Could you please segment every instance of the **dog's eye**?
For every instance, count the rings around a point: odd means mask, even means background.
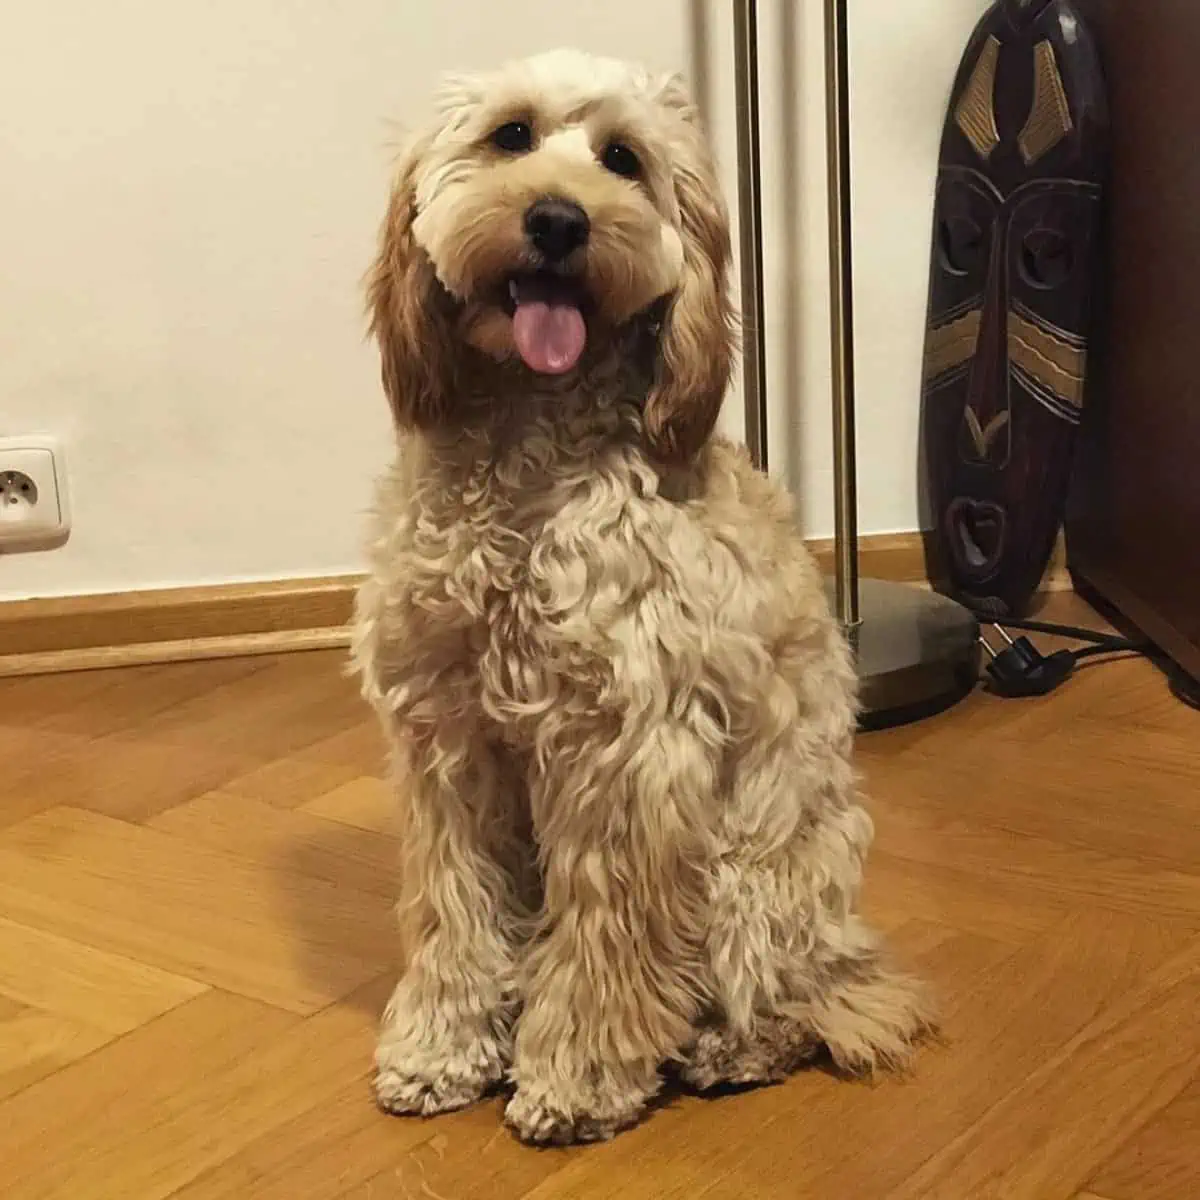
[[[508,122],[498,127],[490,136],[491,143],[497,148],[509,153],[522,153],[530,150],[533,142],[533,131],[530,122],[517,120]]]
[[[624,178],[635,179],[641,175],[641,164],[636,154],[625,144],[618,142],[611,142],[604,149],[601,160],[606,169]]]

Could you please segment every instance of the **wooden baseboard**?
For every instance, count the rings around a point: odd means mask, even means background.
[[[861,575],[893,582],[928,585],[925,568],[925,557],[921,535],[914,533],[896,533],[864,536],[859,540],[859,567]],[[835,570],[835,542],[833,538],[808,539],[808,546],[824,575],[832,575]]]
[[[344,626],[350,618],[357,575],[329,577],[26,600],[0,603],[0,656],[195,639],[216,639],[224,637]]]
[[[123,644],[109,647],[90,647],[0,656],[0,678],[194,661],[244,657],[346,647],[350,640],[350,632],[345,626],[325,629],[300,630]]]
[[[923,539],[921,533],[910,532],[864,536],[860,539],[859,556],[860,576],[928,587]],[[1066,563],[1065,541],[1060,536],[1039,588],[1040,593],[1070,591],[1072,586]],[[832,538],[809,540],[808,544],[823,572],[832,575],[835,565],[835,544]]]
[[[346,644],[358,575],[328,577],[0,602],[0,676],[51,672],[277,652]]]
[[[360,577],[347,575],[296,580],[0,602],[0,677],[333,647],[349,644],[348,623]],[[866,536],[860,539],[860,571],[863,576],[927,586],[923,545],[918,532]],[[1048,570],[1043,591],[1069,590],[1070,585],[1061,544]],[[833,539],[812,539],[808,544],[824,573],[834,571]]]

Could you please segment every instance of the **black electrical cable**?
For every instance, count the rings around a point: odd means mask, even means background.
[[[1127,639],[1118,639],[1111,643],[1100,643],[1088,646],[1072,652],[1076,661],[1101,655],[1128,653],[1140,655],[1149,655],[1154,648],[1149,642],[1138,642]]]
[[[1186,672],[1176,664],[1172,664],[1168,672],[1169,683],[1173,694],[1182,702],[1192,708],[1200,711],[1200,680]]]
[[[1144,639],[1133,639],[1084,627],[1026,619],[1006,618],[991,622],[1008,644],[1004,650],[996,651],[981,637],[982,643],[992,660],[987,669],[994,692],[1012,697],[1048,694],[1068,679],[1081,661],[1101,656],[1130,654],[1141,655],[1159,663],[1165,669],[1172,693],[1183,703],[1200,711],[1200,679],[1192,676],[1160,653],[1154,643]],[[1041,655],[1025,636],[1014,641],[1007,633],[1009,629],[1026,632],[1040,633],[1088,643],[1085,647],[1075,650],[1061,650],[1049,655]]]
[[[1098,643],[1125,642],[1129,640],[1120,636],[1082,627],[1032,620],[1003,618],[994,623],[1001,627],[1031,632],[1055,635],[1075,640]]]
[[[1044,633],[1068,639],[1090,643],[1094,649],[1074,651],[1073,656],[1078,659],[1111,653],[1129,653],[1154,657],[1155,645],[1146,639],[1132,639],[1124,636],[1077,626],[1031,620],[1003,619],[996,622],[996,627],[1002,630],[1009,628],[1023,631]]]
[[[992,688],[997,694],[1011,698],[1046,695],[1055,690],[1073,675],[1080,662],[1093,657],[1134,653],[1151,657],[1155,649],[1152,643],[1077,627],[1044,622],[1000,620],[992,623],[1007,645],[998,652],[984,638],[980,640],[992,660],[986,665]],[[1046,633],[1089,643],[1079,650],[1062,649],[1044,656],[1025,635],[1014,640],[1007,632],[1008,628]]]

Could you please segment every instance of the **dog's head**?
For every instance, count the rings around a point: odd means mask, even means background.
[[[727,285],[730,250],[729,226],[709,150],[693,106],[677,78],[655,78],[632,66],[560,50],[510,65],[491,75],[454,79],[445,87],[438,122],[414,138],[402,158],[369,287],[373,331],[380,344],[385,389],[400,425],[432,428],[454,421],[455,373],[467,348],[536,375],[564,377],[616,350],[631,321],[658,322],[654,374],[643,416],[650,451],[665,460],[687,459],[712,432],[730,375],[734,339]]]

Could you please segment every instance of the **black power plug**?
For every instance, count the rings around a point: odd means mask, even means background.
[[[1081,662],[1099,656],[1137,654],[1153,658],[1156,653],[1153,644],[1147,641],[1068,625],[1014,619],[993,623],[993,627],[1006,644],[1006,648],[998,652],[983,636],[979,640],[992,661],[987,666],[992,691],[1005,698],[1043,696],[1055,690],[1070,677]],[[1055,635],[1091,644],[1076,650],[1063,649],[1049,655],[1042,655],[1027,637],[1021,636],[1014,640],[1005,627]],[[1200,701],[1200,685],[1195,685],[1196,697]]]
[[[1078,654],[1069,650],[1060,650],[1048,656],[1042,655],[1027,637],[1022,636],[1014,640],[999,625],[995,627],[1007,644],[1004,650],[996,652],[985,639],[980,639],[992,660],[986,667],[996,693],[1007,698],[1014,698],[1046,695],[1058,687],[1074,673]]]

